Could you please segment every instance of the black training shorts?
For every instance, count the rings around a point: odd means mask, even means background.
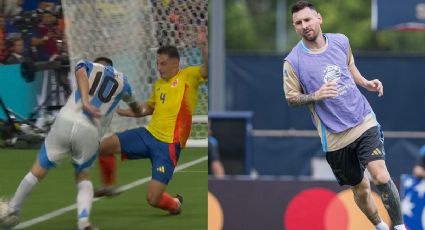
[[[360,137],[350,144],[342,149],[326,153],[326,158],[337,180],[340,185],[349,185],[353,186],[359,184],[362,180],[364,176],[364,171],[368,163],[372,161],[385,159],[385,155],[383,143],[383,134],[379,128],[375,126],[364,132]]]

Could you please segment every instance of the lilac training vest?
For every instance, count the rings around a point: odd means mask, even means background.
[[[304,94],[309,94],[318,90],[325,82],[332,81],[337,82],[338,96],[334,98],[330,98],[319,101],[314,104],[314,108],[318,115],[321,121],[330,132],[337,133],[344,131],[361,123],[366,115],[371,112],[371,108],[368,102],[358,89],[350,72],[348,64],[349,42],[347,37],[342,34],[326,34],[325,36],[328,41],[328,46],[326,50],[319,54],[310,54],[303,45],[301,41],[296,45],[285,59],[291,64],[299,79]]]

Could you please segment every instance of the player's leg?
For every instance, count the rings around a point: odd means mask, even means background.
[[[178,195],[174,197],[169,194],[165,192],[167,185],[159,181],[155,180],[151,180],[149,183],[148,187],[148,191],[146,197],[148,203],[152,206],[156,208],[159,208],[168,211],[172,214],[179,214],[181,211],[182,196]]]
[[[22,205],[25,200],[33,190],[39,182],[45,177],[47,173],[47,169],[43,168],[40,163],[38,158],[30,170],[21,181],[18,186],[12,199],[10,200],[8,214],[10,216],[15,216],[13,221],[9,220],[8,226],[16,225],[18,222],[18,216],[22,207]]]
[[[354,186],[351,187],[351,188],[353,192],[355,203],[366,216],[376,227],[376,229],[381,230],[387,230],[389,229],[387,225],[383,222],[379,216],[377,207],[375,202],[371,194],[370,182],[368,178],[364,176],[362,181],[358,184]]]
[[[179,144],[170,144],[161,142],[153,138],[154,139],[149,139],[148,143],[155,147],[151,152],[152,172],[152,179],[148,187],[147,197],[146,197],[149,204],[154,207],[169,211],[172,214],[180,214],[181,210],[181,205],[183,200],[180,195],[173,197],[169,194],[165,192],[166,187],[171,179],[173,175],[180,153],[180,149]]]
[[[38,158],[30,170],[21,181],[13,197],[10,202],[10,204],[11,212],[18,213],[20,211],[22,204],[24,200],[31,192],[36,186],[40,180],[41,181],[47,174],[48,170],[42,166],[41,167],[40,161]]]
[[[108,188],[110,188],[116,185],[117,164],[115,155],[100,155],[99,158],[99,163],[102,182],[103,187]]]
[[[92,206],[93,196],[93,185],[89,177],[89,171],[96,159],[99,146],[99,135],[97,129],[94,127],[89,127],[76,124],[74,128],[75,134],[72,144],[72,150],[71,154],[76,177],[77,191],[77,217],[78,215],[77,225],[79,230],[87,229],[91,227],[90,220],[89,221]]]
[[[116,195],[116,174],[117,168],[116,159],[114,154],[121,152],[120,142],[116,134],[112,135],[102,140],[100,145],[99,152],[99,164],[102,182],[102,187],[96,190],[94,196],[96,197]]]
[[[94,195],[95,197],[110,196],[116,195],[120,193],[120,191],[116,189],[116,164],[115,157],[112,155],[116,153],[121,153],[123,158],[129,158],[134,159],[149,158],[147,146],[146,147],[143,138],[147,132],[145,128],[137,128],[135,129],[127,130],[123,132],[115,134],[102,140],[100,144],[99,151],[99,162],[101,170],[102,179],[103,187],[96,189]]]
[[[361,163],[366,166],[372,178],[373,182],[379,191],[383,203],[393,223],[396,230],[405,230],[402,217],[400,199],[398,191],[390,176],[385,164],[385,153],[383,143],[383,135],[379,127],[373,127],[368,130],[361,136],[358,148],[358,156]]]
[[[55,121],[40,150],[37,159],[31,169],[22,180],[9,204],[9,208],[8,212],[9,216],[12,216],[16,218],[9,218],[9,220],[17,220],[13,223],[9,223],[9,226],[15,226],[18,222],[18,216],[25,198],[29,196],[29,195],[41,179],[42,180],[47,174],[48,170],[56,166],[56,164],[64,158],[69,150],[69,146],[67,145],[69,138],[69,132],[72,128],[72,122],[69,121],[58,116]]]
[[[20,212],[23,204],[25,200],[30,194],[34,189],[40,180],[41,181],[47,174],[48,170],[55,166],[57,164],[49,159],[49,154],[51,159],[53,155],[61,154],[52,150],[50,154],[46,151],[46,143],[50,143],[51,139],[48,135],[39,152],[38,157],[30,170],[21,181],[17,188],[13,197],[8,204],[9,208],[7,212],[7,217],[0,217],[1,221],[4,226],[9,227],[17,225],[19,221],[18,218]]]
[[[389,230],[388,226],[382,221],[378,214],[376,205],[371,196],[370,185],[369,180],[364,175],[365,168],[359,161],[359,159],[356,153],[358,144],[357,140],[344,148],[339,150],[326,153],[326,158],[337,180],[340,185],[351,185],[355,202],[359,208],[365,215],[375,226],[379,230]]]
[[[87,172],[81,172],[76,174],[77,190],[78,190],[77,195],[77,208],[78,222],[77,220],[78,229],[83,229],[89,226],[90,226],[90,220],[89,220],[91,208],[93,200],[93,185],[89,178],[89,173]]]
[[[385,160],[376,160],[369,163],[367,167],[372,177],[372,179],[377,189],[379,190],[382,201],[393,223],[396,230],[405,230],[404,223],[402,217],[400,199],[399,193],[395,185],[390,176],[385,164]]]
[[[19,214],[21,210],[23,202],[29,195],[33,190],[41,179],[44,178],[47,173],[47,169],[41,167],[38,158],[29,172],[25,176],[21,181],[15,192],[14,196],[10,201],[6,201],[8,208],[5,213],[0,216],[0,227],[2,226],[7,228],[11,228],[19,223]]]
[[[89,218],[90,216],[93,198],[93,187],[92,183],[89,178],[89,174],[88,171],[81,171],[83,172],[76,173],[77,193],[77,212],[78,218],[77,223],[78,229],[82,230],[91,226]]]
[[[72,130],[72,126],[73,122],[62,118],[63,117],[58,116],[55,121],[50,131],[41,147],[39,152],[38,157],[31,170],[24,178],[21,182],[10,204],[12,211],[18,213],[24,200],[30,193],[34,188],[39,181],[45,176],[48,170],[54,167],[59,161],[65,157],[70,147],[67,144],[70,137],[69,134],[69,130]]]

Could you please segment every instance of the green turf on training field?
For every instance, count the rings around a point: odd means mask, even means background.
[[[173,195],[178,193],[184,196],[183,212],[179,216],[170,216],[164,211],[150,207],[145,200],[147,184],[141,185],[125,192],[119,196],[110,199],[106,198],[93,203],[91,218],[93,224],[101,229],[207,229],[207,161],[202,161],[175,174],[166,191]],[[21,223],[64,207],[74,204],[76,199],[76,187],[74,181],[73,169],[67,158],[40,183],[26,201],[21,214]],[[31,166],[37,155],[37,150],[0,149],[0,196],[12,196],[18,184]],[[150,163],[148,159],[119,162],[118,167],[118,183],[122,185],[147,177],[151,176]],[[24,229],[50,229],[61,230],[76,229],[76,209],[62,215],[31,226]],[[178,166],[206,156],[207,148],[191,148],[182,151]],[[92,179],[95,187],[99,186],[99,177],[97,165],[92,169]]]

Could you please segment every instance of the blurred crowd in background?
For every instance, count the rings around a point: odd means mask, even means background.
[[[52,61],[62,57],[67,56],[66,42],[64,34],[64,19],[60,0],[5,0],[0,2],[0,64],[17,64],[27,62]]]

